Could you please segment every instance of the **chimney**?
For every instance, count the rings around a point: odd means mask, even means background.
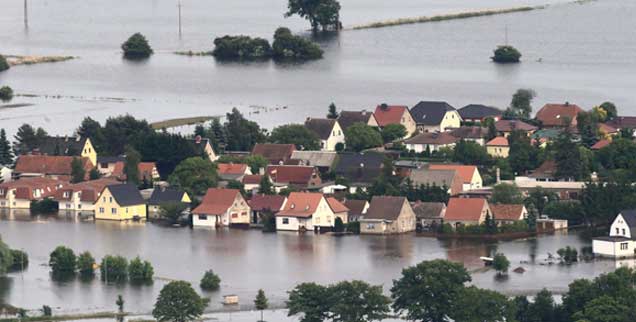
[[[381,109],[386,111],[387,109],[388,111],[388,105],[386,103],[382,103],[380,106]]]
[[[565,104],[565,106],[569,106],[569,101],[566,101]]]

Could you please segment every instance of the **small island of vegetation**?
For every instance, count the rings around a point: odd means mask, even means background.
[[[11,67],[10,66],[6,58],[2,55],[0,55],[0,72],[7,70]]]
[[[147,40],[143,35],[139,33],[135,33],[125,42],[123,43],[121,47],[124,53],[124,57],[128,59],[140,59],[147,58],[153,54],[153,50],[150,46]]]
[[[268,41],[262,38],[250,38],[252,37],[242,35],[238,36],[231,36],[228,35],[214,39],[215,47],[211,54],[216,58],[223,60],[257,60],[270,58],[272,54],[272,49]]]
[[[276,31],[274,35],[273,52],[274,58],[280,60],[313,60],[322,58],[323,52],[321,48],[314,42],[299,36],[293,35],[289,29],[284,27],[280,27]]]
[[[0,101],[4,101],[3,102],[12,100],[12,99],[14,95],[12,88],[8,86],[4,86],[0,87]]]
[[[517,49],[512,46],[506,45],[502,46],[498,46],[494,51],[494,55],[491,58],[494,62],[499,63],[516,63],[520,62],[521,53]]]

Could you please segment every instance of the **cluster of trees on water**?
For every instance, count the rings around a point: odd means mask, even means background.
[[[12,249],[5,243],[4,243],[0,237],[0,277],[8,272],[20,271],[28,267],[29,261],[28,254],[21,250],[17,249]]]
[[[7,86],[3,86],[1,87],[0,88],[0,101],[7,102],[12,100],[14,95],[13,90],[11,87]]]
[[[522,55],[517,49],[512,46],[505,45],[503,46],[499,46],[494,50],[494,54],[491,58],[494,62],[499,63],[518,63]]]
[[[153,54],[154,52],[145,36],[140,33],[135,33],[126,40],[121,46],[125,58],[130,59],[140,59],[147,58]]]

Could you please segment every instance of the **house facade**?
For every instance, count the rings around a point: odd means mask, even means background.
[[[262,156],[269,161],[270,164],[275,165],[279,165],[286,164],[291,158],[292,154],[296,149],[294,144],[282,144],[260,143],[255,145],[251,152],[252,155],[258,155]]]
[[[448,204],[444,218],[444,222],[451,225],[455,229],[460,226],[479,225],[483,223],[489,214],[492,218],[492,213],[486,199],[480,198],[450,198]]]
[[[172,188],[162,187],[155,187],[147,203],[148,205],[148,218],[159,218],[161,211],[161,206],[165,204],[175,204],[180,203],[188,206],[192,201],[189,195],[184,191]]]
[[[94,166],[97,161],[97,154],[89,138],[79,137],[58,137],[49,136],[41,139],[39,145],[29,152],[35,155],[62,156],[70,156],[81,157],[89,159]]]
[[[578,114],[584,110],[577,105],[566,102],[563,104],[545,104],[536,114],[536,119],[542,123],[542,127],[546,128],[555,127],[562,127],[569,126],[576,129]]]
[[[53,196],[56,192],[67,184],[67,182],[48,178],[36,177],[34,178],[28,178],[7,182],[0,184],[0,208],[19,209],[30,209],[30,205],[31,201],[38,200]]]
[[[321,151],[336,151],[337,144],[342,144],[344,148],[345,140],[344,132],[337,120],[331,119],[308,118],[305,123],[305,127],[317,135],[320,140]]]
[[[404,126],[407,133],[405,138],[407,138],[414,134],[417,130],[415,121],[411,115],[407,106],[381,104],[377,106],[375,110],[374,115],[379,127],[382,128],[390,124],[400,124]]]
[[[295,166],[282,165],[278,166],[268,166],[266,172],[268,176],[272,181],[276,189],[279,190],[288,187],[294,187],[300,189],[312,189],[321,185],[322,181],[320,177],[319,172],[315,167],[309,166]]]
[[[218,157],[214,151],[213,147],[210,143],[210,139],[206,138],[202,138],[202,137],[198,135],[193,139],[188,140],[195,148],[199,155],[204,156],[212,162],[217,161]]]
[[[286,196],[276,195],[255,194],[248,202],[251,210],[250,224],[262,224],[264,214],[269,213],[275,215],[283,209],[287,200]]]
[[[215,228],[233,226],[248,226],[250,222],[250,208],[248,203],[243,197],[238,189],[224,189],[210,188],[207,191],[200,205],[192,211],[193,226],[198,227],[202,227]]]
[[[78,157],[70,156],[31,155],[20,155],[17,160],[13,174],[15,178],[40,177],[49,177],[47,178],[70,181],[72,174],[72,163],[74,159]],[[82,164],[85,174],[85,179],[88,179],[90,170],[94,167],[89,158],[79,157]]]
[[[99,197],[95,203],[94,207],[95,211],[95,219],[102,220],[124,221],[125,220],[144,220],[147,216],[147,209],[145,201],[136,186],[132,184],[116,184],[106,186],[101,192]]]
[[[445,132],[424,132],[416,135],[404,141],[407,150],[416,152],[417,153],[430,152],[434,152],[438,151],[443,148],[453,148],[459,140],[454,136],[449,133]]]
[[[342,111],[340,112],[337,120],[343,131],[346,131],[351,125],[358,123],[362,123],[375,128],[380,127],[373,113],[369,111],[364,110],[362,111]]]
[[[414,203],[413,202],[412,207],[416,215],[417,220],[417,224],[422,230],[426,230],[433,231],[442,224],[446,211],[446,205],[442,202],[422,202],[418,201]]]
[[[526,208],[523,204],[489,204],[490,208],[492,212],[492,216],[497,225],[507,224],[513,224],[518,221],[525,220],[528,216],[528,212]]]
[[[636,210],[623,210],[615,219],[610,227],[609,236],[605,237],[598,237],[593,240],[593,253],[599,256],[615,258],[630,258],[636,256],[636,241],[634,237],[636,234]]]
[[[60,211],[76,211],[90,213],[94,213],[95,209],[95,202],[99,199],[100,195],[106,186],[118,183],[115,179],[103,178],[102,179],[92,180],[66,186],[57,190],[53,198],[58,202]]]
[[[505,137],[496,137],[486,143],[487,153],[491,156],[495,158],[507,158],[509,155],[509,151],[510,149],[508,139]]]
[[[326,199],[322,193],[292,192],[288,197],[284,207],[281,211],[276,214],[276,224],[277,230],[286,231],[312,231],[317,230],[321,227],[327,226],[334,221],[334,214]]]
[[[462,119],[457,110],[452,106],[446,102],[434,101],[421,101],[410,109],[410,112],[417,126],[417,130],[420,132],[443,132],[450,128],[456,128],[460,127]]]
[[[366,200],[357,200],[349,199],[344,202],[345,207],[349,208],[348,221],[353,222],[358,221],[363,218],[366,214],[368,210],[369,206],[369,202]]]
[[[371,201],[367,212],[363,218],[359,220],[360,224],[360,234],[378,234],[380,235],[405,233],[415,231],[416,227],[416,216],[408,201],[405,197],[387,196],[374,196]]]
[[[483,181],[481,176],[476,166],[468,165],[442,164],[431,164],[428,169],[435,170],[453,170],[457,171],[463,181],[463,185],[462,190],[467,191],[481,189],[483,185]]]

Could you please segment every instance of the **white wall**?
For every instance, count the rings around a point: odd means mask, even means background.
[[[609,257],[634,257],[635,254],[636,242],[631,240],[620,242],[615,242],[595,239],[593,242],[593,253],[599,255]]]
[[[277,230],[288,231],[299,231],[301,227],[305,227],[305,229],[313,231],[312,219],[311,217],[307,218],[291,217],[277,216],[276,219]]]
[[[217,220],[217,216],[211,215],[199,215],[193,214],[192,216],[193,222],[193,226],[198,227],[210,227],[214,228],[216,224]]]
[[[627,224],[623,217],[619,214],[615,219],[611,226],[609,235],[612,236],[622,236],[628,238],[632,238],[630,228]]]

